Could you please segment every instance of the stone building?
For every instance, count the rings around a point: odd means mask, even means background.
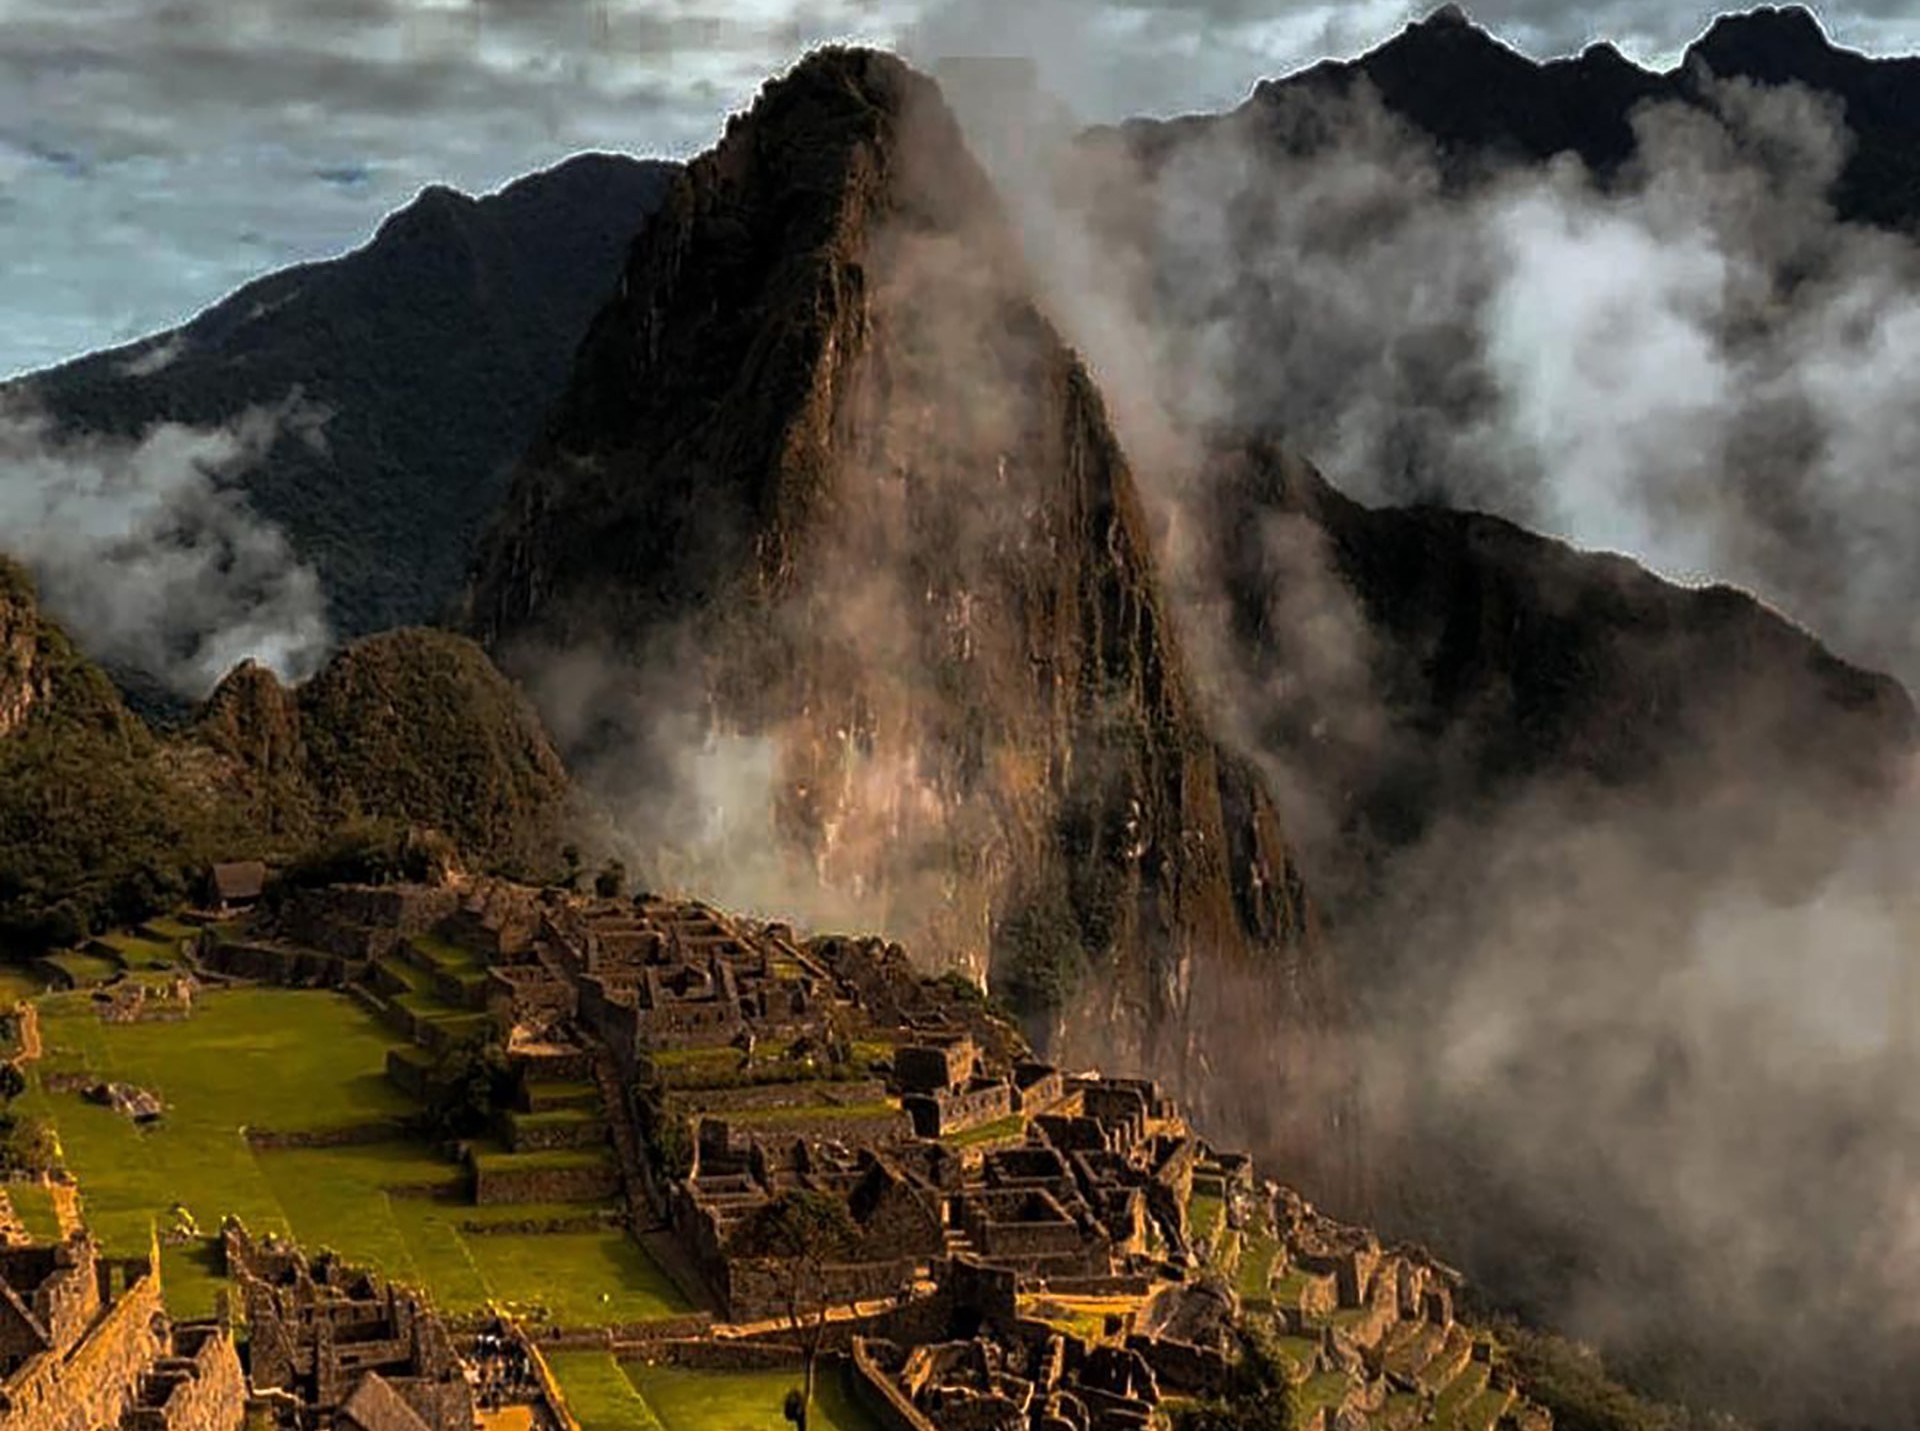
[[[59,1243],[18,1245],[0,1249],[0,1431],[238,1431],[245,1411],[245,1384],[232,1340],[224,1328],[208,1324],[174,1326],[168,1318],[161,1295],[157,1247],[144,1259],[103,1258],[90,1235],[82,1231]]]

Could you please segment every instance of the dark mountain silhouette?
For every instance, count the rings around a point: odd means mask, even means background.
[[[574,348],[592,313],[613,288],[627,244],[663,195],[675,167],[610,155],[584,154],[477,200],[436,185],[387,218],[369,244],[341,258],[295,266],[249,284],[181,327],[127,347],[91,355],[17,381],[64,430],[132,436],[161,421],[224,426],[251,405],[277,406],[295,392],[327,416],[317,444],[289,429],[260,464],[235,479],[256,511],[285,530],[297,556],[317,568],[338,634],[345,638],[440,618],[460,586],[475,534],[500,501],[509,472],[563,385]]]
[[[1630,119],[1635,107],[1654,100],[1701,104],[1709,80],[1745,79],[1764,85],[1796,83],[1837,100],[1856,143],[1831,197],[1841,218],[1907,229],[1920,219],[1920,58],[1873,58],[1832,45],[1812,13],[1802,7],[1764,8],[1719,17],[1669,72],[1639,68],[1608,43],[1597,43],[1575,56],[1537,62],[1506,46],[1450,4],[1354,61],[1329,61],[1258,85],[1243,106],[1227,115],[1132,121],[1121,127],[1129,142],[1144,154],[1162,154],[1220,124],[1247,126],[1296,153],[1310,153],[1340,136],[1297,123],[1298,102],[1314,95],[1344,96],[1363,82],[1377,92],[1387,109],[1435,142],[1450,180],[1465,185],[1506,163],[1538,163],[1567,152],[1576,155],[1604,182],[1634,156],[1636,142]]]
[[[1763,822],[1766,809],[1875,809],[1905,782],[1920,732],[1911,698],[1896,680],[1843,663],[1810,634],[1735,587],[1677,587],[1616,554],[1583,552],[1495,517],[1431,507],[1371,508],[1350,499],[1277,443],[1261,439],[1218,451],[1208,474],[1216,569],[1228,598],[1229,630],[1242,677],[1258,690],[1290,693],[1255,705],[1258,745],[1311,768],[1318,799],[1344,816],[1316,867],[1316,887],[1337,914],[1366,905],[1383,856],[1426,840],[1441,821],[1469,821],[1536,784],[1551,784],[1575,812],[1603,813],[1615,800],[1676,806],[1735,791]],[[1352,610],[1349,642],[1366,667],[1358,679],[1337,685],[1284,679],[1312,667],[1314,631],[1286,625],[1288,586],[1328,582],[1315,601]],[[1398,973],[1385,951],[1379,968],[1351,971],[1364,981]],[[1820,851],[1806,848],[1811,870],[1822,867]]]
[[[664,826],[676,781],[721,739],[771,747],[752,840],[787,852],[787,883],[746,895],[797,909],[823,901],[910,938],[922,956],[981,967],[1041,1037],[1072,1057],[1102,1054],[1200,1089],[1230,1017],[1277,1048],[1252,1115],[1316,1148],[1309,1102],[1273,1093],[1306,1077],[1315,1036],[1338,1025],[1338,1004],[1278,816],[1251,770],[1208,738],[1165,613],[1133,480],[1087,373],[1038,311],[1002,210],[932,84],[887,55],[826,50],[771,85],[716,149],[693,163],[633,251],[619,295],[593,322],[569,389],[483,546],[471,602],[471,628],[536,688],[598,787],[626,781],[633,808]],[[588,648],[616,672],[617,701],[580,702],[564,675]]]

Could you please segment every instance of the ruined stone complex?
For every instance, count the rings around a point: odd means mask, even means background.
[[[248,1372],[256,1396],[297,1416],[301,1425],[353,1431],[466,1431],[474,1425],[474,1397],[452,1340],[438,1316],[417,1295],[326,1255],[309,1260],[298,1249],[267,1239],[256,1243],[238,1223],[229,1222],[222,1232],[227,1271],[236,1284],[249,1329]]]
[[[872,939],[812,938],[686,900],[604,899],[483,882],[470,887],[299,891],[245,932],[206,942],[204,961],[218,971],[342,987],[412,1039],[389,1057],[389,1077],[419,1092],[446,1050],[479,1036],[505,1048],[515,1090],[490,1136],[461,1142],[475,1204],[582,1205],[618,1195],[630,1225],[707,1312],[671,1336],[782,1341],[795,1337],[793,1263],[745,1240],[756,1213],[794,1189],[825,1195],[844,1207],[849,1234],[807,1281],[804,1297],[888,1431],[1130,1431],[1156,1421],[1168,1398],[1205,1399],[1229,1392],[1250,1335],[1270,1345],[1293,1385],[1305,1428],[1548,1427],[1548,1414],[1520,1396],[1491,1345],[1453,1317],[1457,1276],[1414,1247],[1386,1248],[1370,1233],[1329,1220],[1291,1191],[1257,1179],[1249,1158],[1212,1148],[1153,1082],[1062,1070],[1032,1059],[1017,1032],[964,980],[921,977],[899,946]],[[292,1389],[303,1405],[349,1419],[356,1398],[407,1407],[428,1431],[451,1431],[473,1407],[452,1348],[424,1308],[365,1275],[256,1246],[230,1230],[227,1247],[253,1328],[253,1385]],[[666,1346],[659,1330],[611,1328],[609,1345]]]
[[[89,1234],[78,1229],[59,1243],[16,1243],[0,1250],[0,1431],[238,1431],[245,1407],[246,1387],[231,1335],[223,1325],[171,1322],[162,1299],[157,1250],[145,1259],[119,1260],[103,1257]]]

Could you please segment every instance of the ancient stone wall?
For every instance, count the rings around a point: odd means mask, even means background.
[[[140,1404],[127,1412],[120,1431],[237,1431],[244,1417],[247,1397],[245,1378],[230,1335],[222,1328],[207,1326],[181,1329],[175,1336],[175,1355],[157,1362],[141,1385]]]
[[[302,987],[342,987],[365,975],[366,965],[364,958],[347,958],[315,950],[299,949],[252,941],[217,941],[204,956],[207,967],[217,973],[272,984]]]
[[[142,1375],[162,1349],[160,1334],[165,1322],[157,1272],[149,1271],[136,1279],[74,1348],[36,1356],[7,1381],[0,1393],[0,1431],[95,1431],[96,1427],[114,1425],[135,1396]]]
[[[489,1169],[485,1164],[475,1164],[474,1200],[477,1204],[590,1202],[615,1197],[620,1190],[618,1169],[612,1162],[581,1167]]]
[[[786,1316],[787,1273],[783,1260],[735,1257],[725,1262],[723,1277],[715,1279],[732,1320],[747,1321]],[[914,1261],[910,1258],[885,1261],[831,1265],[822,1269],[820,1278],[812,1284],[829,1304],[894,1298],[903,1284],[913,1279]]]
[[[864,1338],[854,1338],[850,1350],[850,1366],[851,1382],[856,1398],[867,1410],[882,1431],[937,1431],[933,1423],[911,1403],[887,1375],[876,1364]]]

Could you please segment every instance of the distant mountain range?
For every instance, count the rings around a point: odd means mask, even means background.
[[[1855,144],[1831,197],[1842,218],[1905,229],[1920,219],[1920,58],[1872,58],[1833,46],[1809,9],[1761,7],[1720,17],[1687,50],[1676,68],[1660,73],[1636,66],[1609,43],[1596,42],[1577,56],[1537,62],[1503,44],[1454,5],[1447,5],[1354,61],[1331,60],[1257,85],[1247,102],[1229,115],[1130,121],[1120,130],[1144,151],[1161,152],[1221,124],[1261,126],[1303,95],[1345,95],[1362,83],[1376,92],[1386,108],[1434,140],[1455,183],[1467,184],[1504,162],[1539,163],[1571,153],[1603,180],[1616,175],[1638,150],[1631,118],[1636,107],[1660,100],[1699,105],[1710,80],[1744,79],[1765,85],[1797,84],[1838,101]],[[1301,153],[1340,137],[1287,124],[1268,129],[1273,140]]]
[[[626,249],[671,184],[675,165],[589,153],[478,199],[435,185],[386,220],[369,244],[341,258],[299,265],[249,284],[179,328],[28,376],[14,384],[53,418],[57,431],[134,436],[159,422],[221,428],[251,406],[274,408],[295,393],[323,418],[316,444],[289,430],[235,482],[257,514],[285,530],[295,553],[318,572],[335,632],[342,638],[442,619],[461,588],[473,541],[501,499],[511,469],[563,387],[578,338],[616,280]]]

